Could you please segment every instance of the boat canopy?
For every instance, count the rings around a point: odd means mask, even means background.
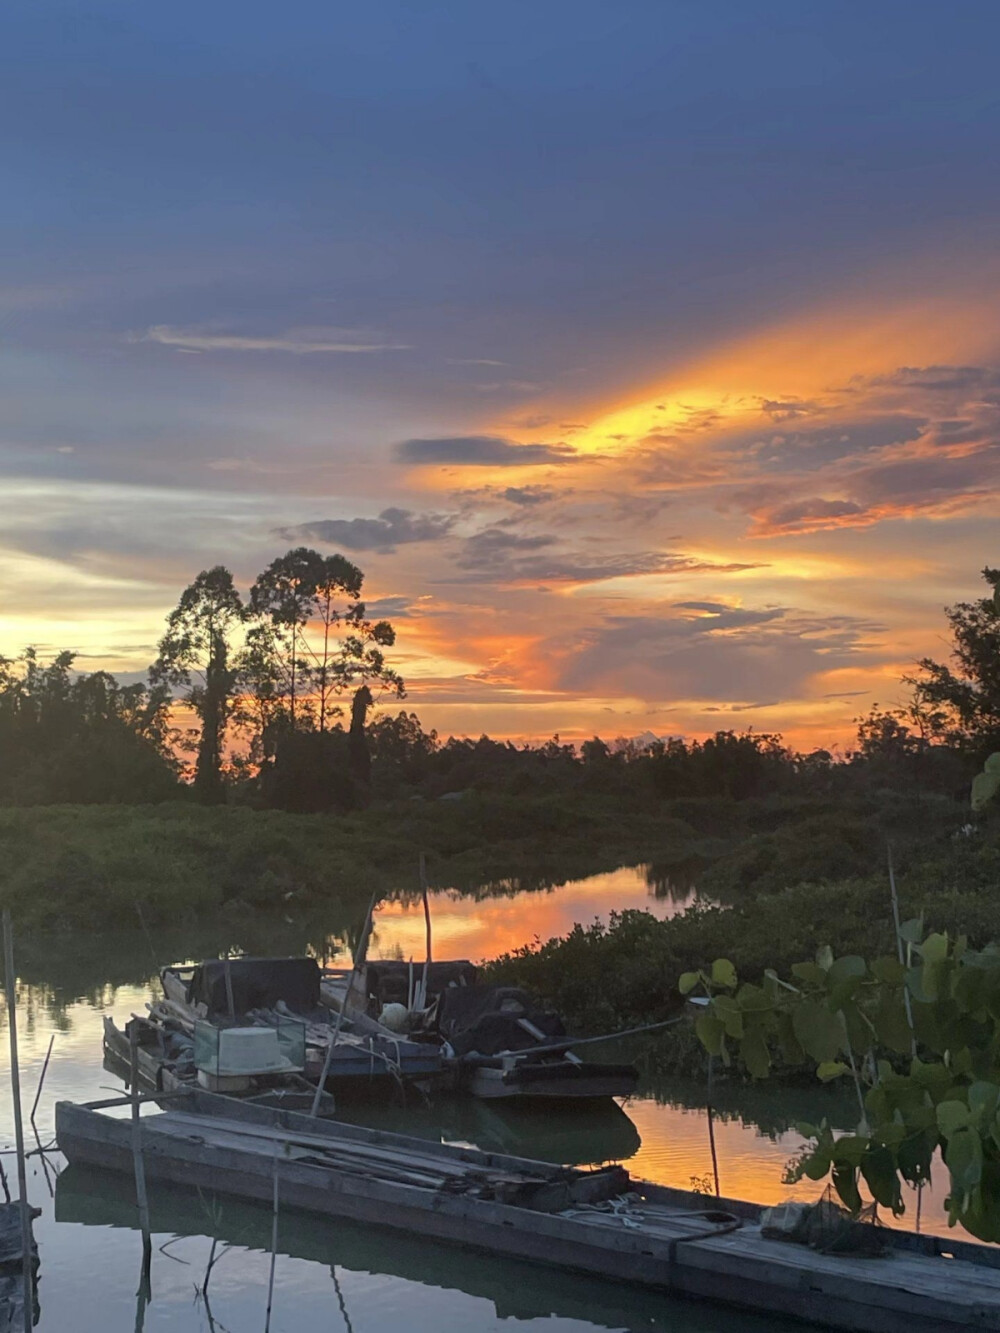
[[[565,1028],[558,1015],[541,1007],[527,992],[517,988],[478,985],[450,988],[441,992],[437,1014],[438,1030],[447,1038],[456,1054],[463,1055],[474,1051],[481,1055],[493,1055],[503,1051],[523,1050],[538,1044],[538,1038],[530,1031],[531,1027],[544,1038],[557,1040],[565,1036]]]
[[[411,964],[400,960],[367,960],[365,972],[365,983],[367,994],[375,999],[380,1007],[393,1002],[407,1004],[409,997],[409,988],[423,977],[425,964],[415,962]],[[431,962],[427,969],[427,993],[430,998],[450,988],[464,988],[474,985],[477,975],[477,968],[467,960]]]
[[[195,968],[188,989],[188,1001],[192,1004],[204,1004],[209,1016],[229,1014],[229,1001],[226,974],[228,966],[231,980],[234,1007],[237,1014],[244,1014],[258,1008],[271,1009],[281,1000],[292,1010],[299,1013],[308,1013],[319,1007],[321,971],[315,958],[307,957],[291,958],[238,958],[229,960],[213,959],[204,961]]]

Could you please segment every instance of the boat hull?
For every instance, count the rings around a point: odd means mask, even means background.
[[[277,1174],[281,1205],[382,1226],[564,1269],[865,1333],[946,1333],[1000,1327],[1000,1273],[995,1256],[983,1247],[905,1235],[894,1238],[901,1251],[884,1260],[836,1257],[761,1238],[754,1205],[714,1201],[637,1182],[642,1222],[624,1226],[619,1215],[575,1198],[571,1212],[540,1211],[396,1179],[371,1179],[336,1166],[337,1148],[397,1160],[409,1153],[453,1170],[466,1163],[472,1173],[506,1173],[515,1178],[556,1168],[474,1150],[431,1145],[400,1136],[239,1105],[237,1119],[212,1123],[208,1116],[182,1113],[146,1117],[141,1121],[144,1168],[150,1179],[270,1202]],[[98,1114],[104,1102],[89,1108],[62,1102],[55,1108],[59,1146],[71,1162],[133,1172],[129,1122]],[[290,1153],[291,1145],[315,1144],[304,1156]],[[955,1256],[947,1260],[936,1257],[946,1248]],[[205,1100],[196,1094],[189,1104],[195,1108]]]

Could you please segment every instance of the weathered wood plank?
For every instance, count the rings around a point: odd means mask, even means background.
[[[324,1125],[320,1132],[304,1136],[296,1123],[307,1118],[279,1111],[269,1121],[273,1134],[248,1133],[242,1124],[170,1112],[144,1120],[144,1140],[149,1176],[266,1201],[273,1189],[274,1146],[287,1128],[293,1139],[312,1138],[290,1157],[278,1156],[282,1197],[290,1206],[376,1224],[577,1271],[797,1317],[866,1333],[921,1333],[1000,1328],[1000,1273],[991,1267],[908,1252],[880,1260],[821,1255],[796,1246],[763,1240],[752,1222],[724,1235],[701,1236],[691,1210],[641,1199],[630,1215],[633,1227],[607,1211],[545,1213],[414,1183],[411,1178],[391,1178],[392,1157],[404,1166],[414,1145],[402,1136],[383,1135],[387,1175],[366,1175],[325,1162],[323,1154],[346,1156],[356,1164],[372,1163],[372,1131],[357,1137],[354,1127]],[[128,1171],[129,1159],[122,1123],[63,1103],[57,1109],[57,1125],[68,1156]],[[479,1170],[488,1159],[498,1167],[520,1160],[468,1150],[436,1150],[422,1144],[412,1158],[449,1168],[448,1179],[466,1152]],[[700,1223],[707,1231],[706,1200],[699,1199]],[[524,1163],[537,1174],[541,1164]]]

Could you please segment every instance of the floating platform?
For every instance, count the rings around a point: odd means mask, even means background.
[[[175,1109],[142,1117],[142,1147],[147,1178],[269,1202],[276,1172],[282,1206],[374,1225],[645,1288],[718,1301],[744,1309],[862,1333],[953,1333],[963,1330],[1000,1329],[1000,1251],[966,1242],[885,1231],[893,1252],[882,1258],[830,1255],[761,1236],[759,1207],[744,1202],[719,1200],[634,1180],[618,1165],[586,1171],[452,1146],[251,1106],[195,1091],[180,1098]],[[127,1098],[88,1104],[57,1103],[56,1128],[60,1148],[71,1162],[132,1173],[130,1122],[102,1112],[125,1107]]]

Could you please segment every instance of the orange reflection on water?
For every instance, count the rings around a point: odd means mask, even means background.
[[[633,1177],[679,1188],[714,1193],[713,1165],[707,1111],[663,1104],[647,1098],[634,1098],[623,1105],[641,1135],[641,1147],[626,1163]],[[784,1166],[798,1156],[806,1141],[794,1129],[773,1138],[737,1118],[725,1120],[712,1117],[721,1196],[771,1205],[790,1199],[811,1200],[818,1198],[829,1182],[804,1179],[796,1184],[783,1183]],[[961,1230],[948,1228],[945,1202],[948,1192],[948,1173],[942,1162],[938,1162],[931,1185],[924,1188],[919,1210],[919,1231],[966,1240],[974,1239]],[[881,1222],[911,1230],[917,1228],[918,1204],[916,1192],[907,1188],[904,1192],[905,1214],[897,1220],[886,1210],[879,1211]],[[781,1096],[781,1089],[774,1090],[776,1102]]]
[[[567,934],[577,922],[589,926],[596,918],[606,922],[612,912],[633,908],[648,910],[662,920],[684,911],[695,899],[694,891],[683,888],[659,898],[646,880],[646,866],[624,868],[554,887],[504,896],[485,897],[480,900],[449,890],[430,893],[433,957],[482,960],[522,946],[536,937],[543,940]],[[425,920],[421,901],[384,902],[376,914],[374,936],[368,953],[374,958],[425,959]],[[345,946],[332,961],[350,965],[351,958]]]

